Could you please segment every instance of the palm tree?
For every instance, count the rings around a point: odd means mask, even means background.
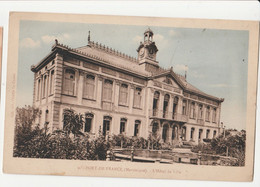
[[[80,131],[83,129],[84,121],[83,115],[79,113],[78,115],[73,109],[65,109],[64,112],[63,125],[63,129],[69,136],[71,132],[74,136],[75,137],[77,135],[82,135],[84,134]]]

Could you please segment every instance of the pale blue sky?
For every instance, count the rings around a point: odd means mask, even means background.
[[[187,80],[192,84],[201,90],[209,94],[225,99],[222,105],[221,119],[227,127],[241,129],[245,129],[246,119],[247,74],[248,52],[248,31],[204,29],[158,27],[150,26],[154,33],[154,40],[159,50],[157,56],[160,66],[168,68],[172,65],[176,73],[184,74],[185,65],[188,66]],[[88,31],[91,30],[91,40],[97,42],[101,43],[132,56],[137,57],[137,50],[139,44],[143,39],[143,32],[147,29],[147,25],[140,26],[115,25],[72,23],[30,21],[20,21],[20,28],[19,55],[18,73],[17,100],[17,106],[32,105],[33,81],[33,74],[30,70],[30,66],[37,63],[50,52],[56,37],[60,42],[74,48],[87,45],[87,39]]]

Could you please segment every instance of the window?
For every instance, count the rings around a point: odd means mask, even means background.
[[[172,114],[172,118],[175,119],[176,117],[177,112],[178,108],[178,102],[179,98],[177,96],[175,97],[174,98],[173,109]]]
[[[214,108],[213,111],[212,118],[212,122],[215,123],[216,123],[216,108]]]
[[[94,115],[90,113],[86,113],[85,115],[85,119],[84,132],[90,132],[92,127],[92,123]]]
[[[50,80],[50,95],[53,94],[54,89],[53,91],[54,81],[54,71],[55,70],[51,71]]]
[[[134,92],[134,102],[133,106],[137,108],[141,108],[141,104],[142,96],[141,94],[142,90],[141,88],[137,87]]]
[[[187,101],[185,100],[183,100],[182,110],[182,114],[185,115],[186,115],[187,105]]]
[[[217,133],[215,129],[213,132],[213,138],[216,138],[216,135]]]
[[[199,129],[199,134],[198,139],[201,140],[202,136],[203,129]]]
[[[45,122],[48,123],[49,123],[49,112],[48,108],[45,112]]]
[[[103,123],[103,136],[105,136],[109,133],[110,129],[110,125],[112,120],[112,117],[108,116],[104,116]]]
[[[69,95],[74,95],[75,79],[75,71],[74,71],[70,69],[66,69],[65,71],[64,80],[64,84],[63,93]]]
[[[170,96],[169,96],[167,93],[164,97],[163,111],[163,118],[167,117],[168,113],[168,110],[167,112],[168,108],[168,105]]]
[[[154,94],[153,103],[153,116],[157,116],[158,112],[158,103],[160,95],[160,94],[157,90]]]
[[[103,92],[103,100],[105,101],[112,102],[112,93],[113,85],[113,81],[105,79],[107,80],[104,81]]]
[[[208,140],[210,132],[209,128],[206,132],[206,137]]]
[[[37,100],[41,99],[40,98],[40,94],[41,86],[41,80],[39,78],[38,83],[37,96]]]
[[[190,118],[191,118],[195,119],[196,115],[195,117],[195,103],[193,102],[191,103],[190,114]]]
[[[125,132],[127,119],[123,118],[121,118],[120,123],[120,134],[126,133]]]
[[[209,121],[210,117],[210,109],[209,105],[206,109],[206,113],[205,120],[208,121]]]
[[[47,89],[47,74],[46,76],[45,74],[44,78],[43,82],[44,80],[43,85],[42,94],[42,98],[45,98],[46,94],[46,89],[47,91],[46,87]]]
[[[194,136],[194,132],[195,130],[196,129],[192,128],[191,129],[190,139],[193,140]]]
[[[137,120],[135,121],[134,132],[134,136],[138,136],[140,132],[138,131],[140,131],[140,127],[141,121]]]
[[[202,119],[203,117],[203,105],[200,104],[199,107],[198,115],[198,119]]]
[[[90,99],[94,99],[95,85],[95,76],[91,75],[86,75],[86,78],[84,88],[83,97],[86,98]]]
[[[120,88],[119,92],[120,90],[119,97],[119,104],[122,105],[127,105],[128,101],[128,85],[126,84],[121,84]]]

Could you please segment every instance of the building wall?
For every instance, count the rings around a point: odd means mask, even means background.
[[[220,127],[220,112],[221,104],[207,99],[199,99],[199,97],[191,94],[184,94],[182,90],[177,83],[168,84],[164,82],[164,77],[154,80],[146,80],[129,74],[129,75],[123,73],[106,67],[97,66],[89,62],[70,58],[58,52],[53,60],[52,58],[40,71],[35,72],[34,85],[34,106],[39,108],[42,112],[41,118],[37,121],[42,125],[48,120],[51,130],[63,128],[63,113],[65,108],[72,108],[78,113],[84,114],[89,113],[93,114],[92,126],[91,133],[97,134],[100,128],[102,131],[104,115],[112,118],[109,134],[119,134],[120,128],[120,122],[121,118],[127,119],[126,128],[126,136],[134,136],[134,127],[136,119],[141,121],[139,136],[147,138],[152,130],[152,121],[157,118],[160,122],[158,133],[162,135],[163,126],[168,124],[168,142],[173,142],[172,137],[172,128],[176,123],[179,128],[179,136],[177,139],[181,137],[181,129],[186,126],[186,133],[185,140],[190,142],[190,136],[191,128],[194,128],[194,142],[198,144],[198,137],[199,129],[203,129],[202,138],[206,138],[206,132],[210,129],[209,138],[212,138],[215,129],[218,136]],[[64,93],[64,80],[67,68],[75,72],[74,90],[73,94]],[[90,98],[84,97],[84,88],[87,75],[92,75],[95,79],[94,97]],[[107,79],[112,81],[112,100],[109,104],[103,101],[104,84]],[[119,103],[120,94],[120,88],[123,83],[128,85],[127,103],[123,105]],[[140,107],[135,107],[134,103],[136,88],[141,88],[141,100]],[[153,114],[153,101],[155,92],[159,92],[158,105],[156,117]],[[170,95],[166,115],[164,117],[164,99],[166,94]],[[195,101],[195,118],[191,118],[191,103]],[[207,106],[211,107],[209,121],[205,120]],[[174,101],[177,96],[178,102],[175,115],[173,112]],[[202,105],[203,114],[201,119],[198,117],[199,105]],[[45,86],[46,96],[43,97],[44,76],[48,77]],[[186,111],[183,115],[183,100],[187,101]],[[215,122],[212,121],[214,108],[216,108],[216,118]],[[54,71],[53,78],[51,82],[51,72]],[[40,79],[40,85],[37,84]]]

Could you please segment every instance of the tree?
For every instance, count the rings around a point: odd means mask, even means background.
[[[82,135],[84,134],[80,131],[83,129],[84,122],[83,118],[84,119],[82,114],[78,114],[72,109],[65,109],[64,112],[63,124],[64,123],[63,129],[69,136],[71,132],[74,136],[78,135]]]

